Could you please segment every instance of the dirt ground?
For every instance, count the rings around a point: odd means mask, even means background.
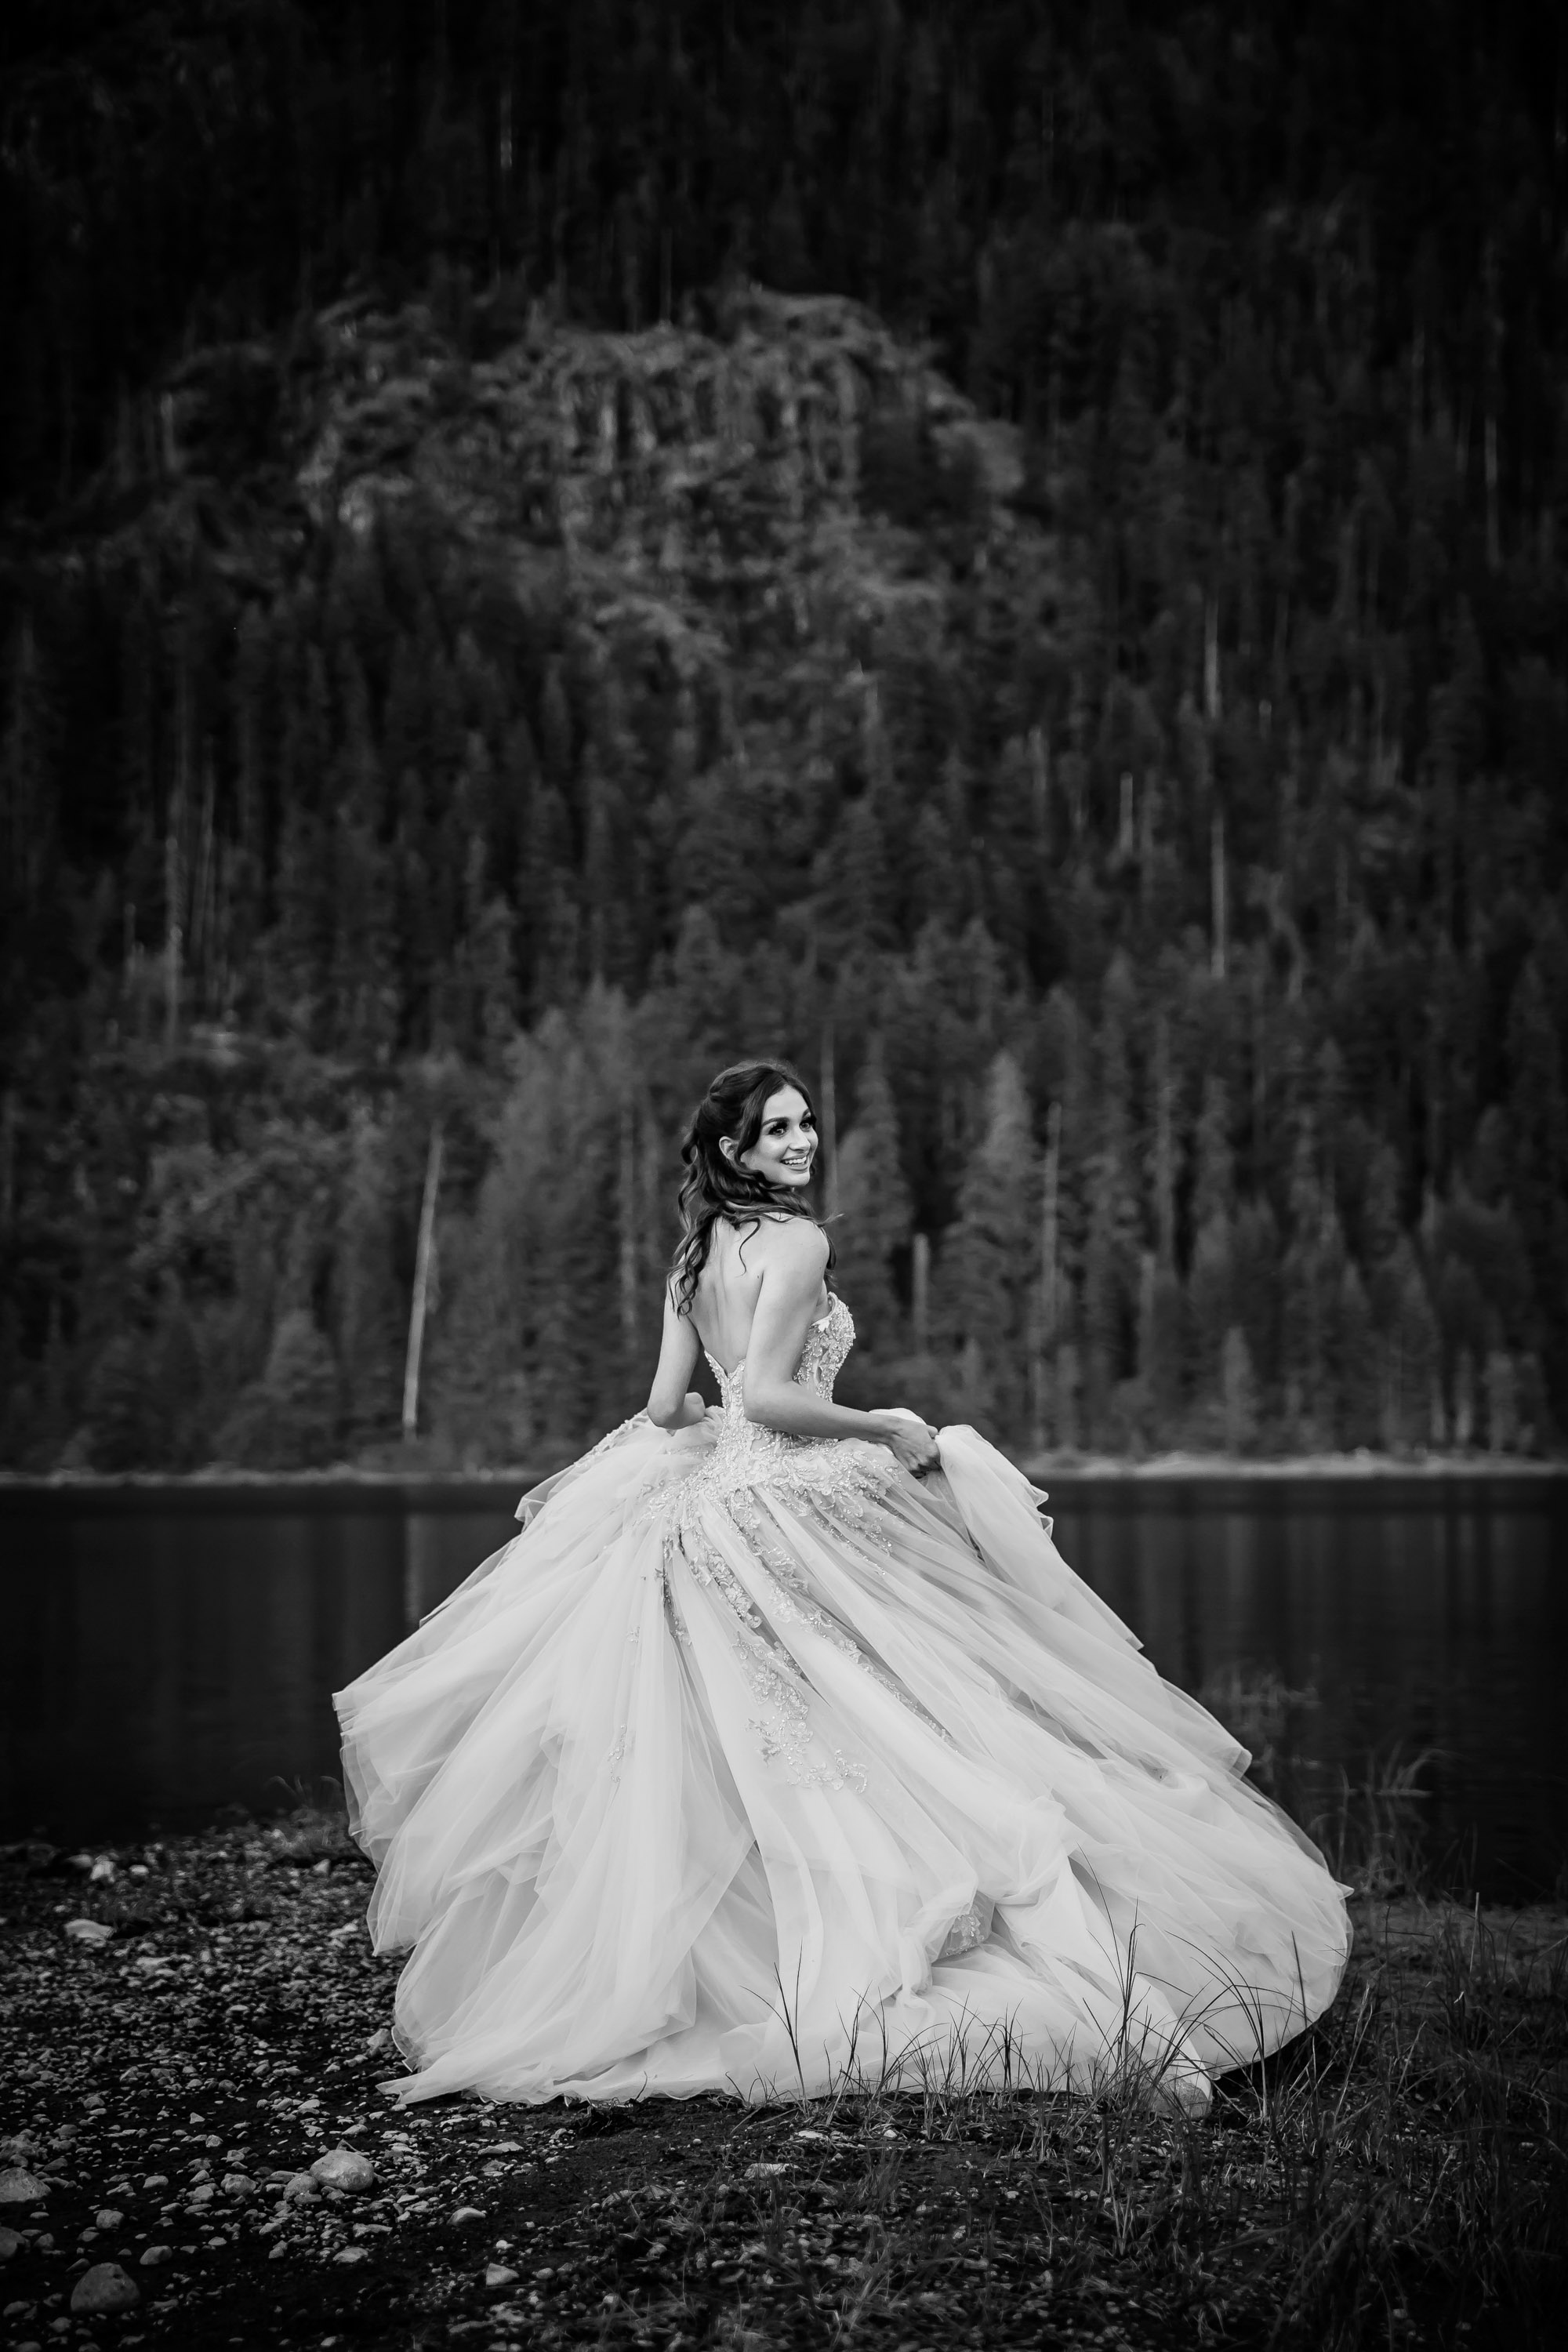
[[[16,2191],[0,2209],[0,2339],[18,2351],[66,2342],[153,2347],[602,2345],[933,2347],[1324,2343],[1547,2345],[1533,2296],[1445,2274],[1426,2241],[1384,2258],[1369,2240],[1334,2269],[1321,2221],[1374,2210],[1346,2193],[1303,2224],[1278,2121],[1261,2070],[1196,2126],[1031,2095],[977,2096],[952,2084],[926,2097],[872,2097],[752,2112],[719,2099],[606,2109],[493,2105],[471,2097],[395,2111],[376,2084],[399,2069],[385,2033],[396,1963],[372,1955],[362,1922],[370,1874],[330,1816],[308,1811],[269,1827],[243,1821],[204,1835],[72,1857],[39,1842],[0,1854],[0,2185]],[[1387,2001],[1398,1975],[1446,2031],[1432,1914],[1411,1905],[1363,1915],[1340,2056],[1354,2074],[1356,2000]],[[1565,1923],[1543,1913],[1511,1923],[1535,1987],[1563,1988],[1551,1963]],[[129,2275],[136,2301],[110,2316],[72,2314],[82,2276],[107,2263]],[[369,2159],[369,2185],[343,2191],[300,2176],[339,2147]],[[1335,2111],[1325,2096],[1297,2135],[1304,2150]],[[1342,2188],[1373,2160],[1345,2144]]]

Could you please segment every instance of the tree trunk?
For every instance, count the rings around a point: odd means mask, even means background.
[[[1058,1330],[1058,1204],[1062,1112],[1060,1101],[1053,1101],[1048,1108],[1042,1206],[1040,1270],[1032,1375],[1036,1446],[1041,1451],[1049,1441],[1053,1386],[1052,1373]]]
[[[405,1442],[412,1442],[417,1432],[418,1401],[424,1336],[435,1243],[435,1220],[443,1152],[443,1131],[439,1122],[432,1129],[420,1214],[405,1362],[402,1413],[402,1432]]]
[[[830,1014],[823,1024],[820,1051],[821,1095],[820,1110],[820,1135],[823,1166],[823,1198],[825,1216],[831,1218],[837,1213],[837,1189],[835,1046],[834,1024]]]
[[[924,1233],[915,1233],[912,1241],[911,1264],[911,1325],[916,1351],[922,1355],[927,1352],[929,1345],[930,1242]]]
[[[620,1107],[618,1192],[618,1265],[620,1316],[624,1348],[629,1367],[636,1355],[637,1333],[637,1177],[635,1116],[631,1101],[624,1099]]]

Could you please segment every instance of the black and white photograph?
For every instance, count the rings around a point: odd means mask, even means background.
[[[9,2352],[1553,2352],[1568,2310],[1568,16],[1521,0],[8,0],[0,15],[0,2344]]]

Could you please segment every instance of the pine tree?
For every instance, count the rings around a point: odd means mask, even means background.
[[[163,1278],[152,1344],[147,1352],[150,1382],[161,1426],[155,1435],[156,1453],[150,1453],[140,1466],[184,1470],[205,1460],[213,1428],[212,1402],[195,1327],[178,1274],[170,1269]]]
[[[1560,1303],[1568,1300],[1568,1089],[1564,1083],[1564,1057],[1568,1046],[1554,1019],[1539,955],[1532,954],[1518,979],[1510,1010],[1507,1038],[1510,1077],[1508,1109],[1513,1149],[1508,1185],[1529,1253],[1540,1298]],[[1551,1397],[1557,1415],[1568,1424],[1568,1324],[1561,1313],[1552,1318],[1546,1365]]]
[[[405,1304],[395,1276],[393,1260],[392,1152],[387,1127],[364,1105],[355,1112],[347,1176],[339,1213],[333,1255],[333,1287],[338,1361],[342,1368],[345,1434],[355,1448],[393,1437],[397,1424],[400,1354]]]
[[[1136,1187],[1131,1046],[1138,1015],[1131,970],[1125,955],[1117,955],[1107,973],[1099,1036],[1100,1087],[1098,1145],[1084,1173],[1090,1189],[1084,1248],[1080,1306],[1083,1336],[1085,1399],[1089,1443],[1115,1444],[1121,1433],[1115,1418],[1117,1388],[1131,1370],[1142,1244],[1141,1214]]]
[[[1380,1332],[1382,1373],[1382,1438],[1386,1451],[1425,1450],[1432,1442],[1442,1443],[1441,1336],[1419,1263],[1408,1237],[1402,1236],[1385,1270],[1385,1281],[1393,1304]]]
[[[331,843],[332,936],[326,988],[331,1041],[340,1047],[368,1062],[387,1062],[398,1039],[399,1001],[392,859],[351,804],[340,811]]]
[[[282,1318],[274,1338],[264,1381],[270,1454],[277,1466],[306,1466],[330,1461],[336,1453],[340,1399],[338,1370],[329,1343],[305,1309],[295,1309]]]
[[[1194,1241],[1187,1284],[1189,1381],[1200,1419],[1211,1422],[1220,1404],[1224,1340],[1236,1318],[1233,1232],[1235,1207],[1234,1156],[1229,1143],[1227,1095],[1223,1080],[1213,1073],[1205,1081],[1202,1108],[1194,1136],[1194,1180],[1192,1206]]]
[[[89,1380],[86,1399],[87,1456],[95,1469],[110,1473],[163,1466],[168,1451],[169,1423],[152,1378],[151,1348],[147,1334],[129,1331],[111,1336],[99,1354]]]
[[[618,1107],[637,1085],[628,1029],[620,999],[601,991],[589,997],[577,1022],[553,1013],[517,1044],[510,1061],[510,1084],[496,1129],[494,1159],[479,1187],[470,1226],[459,1249],[448,1251],[451,1299],[434,1353],[435,1421],[443,1439],[462,1459],[483,1458],[488,1443],[503,1442],[509,1454],[563,1458],[605,1421],[618,1419],[642,1400],[627,1391],[628,1371],[613,1339],[620,1322],[617,1199],[621,1161]]]
[[[902,1323],[895,1283],[895,1256],[909,1245],[911,1230],[910,1204],[900,1162],[897,1111],[878,1046],[874,1044],[857,1083],[854,1121],[838,1150],[837,1185],[841,1222],[833,1233],[837,1258],[836,1284],[848,1302],[857,1322],[858,1347],[868,1355],[888,1354],[900,1344]]]
[[[1376,1446],[1381,1441],[1380,1385],[1377,1342],[1365,1290],[1353,1262],[1346,1259],[1342,1265],[1333,1328],[1333,1350],[1338,1368],[1332,1430],[1339,1447],[1352,1451]]]
[[[1277,1222],[1267,1200],[1244,1202],[1237,1217],[1232,1252],[1237,1321],[1246,1339],[1258,1413],[1271,1420],[1280,1383],[1280,1239]]]
[[[1363,1195],[1360,1223],[1360,1261],[1363,1268],[1374,1320],[1380,1330],[1388,1328],[1398,1309],[1400,1280],[1396,1264],[1404,1231],[1400,1213],[1401,1170],[1397,1154],[1390,1143],[1383,1143],[1374,1150]]]
[[[328,978],[335,923],[331,877],[332,867],[321,822],[306,803],[298,800],[289,804],[285,817],[275,891],[279,917],[265,946],[268,1008],[278,1024],[305,1044],[324,1044],[323,1016],[328,1002]]]
[[[1336,1324],[1346,1258],[1338,1219],[1317,1167],[1316,1122],[1303,1118],[1299,1130],[1290,1186],[1291,1234],[1280,1272],[1280,1349],[1283,1381],[1283,1433],[1286,1442],[1312,1450],[1331,1443],[1336,1423],[1339,1369]]]
[[[946,1242],[941,1266],[941,1320],[957,1351],[969,1351],[964,1381],[984,1428],[1016,1439],[1028,1425],[1028,1297],[1035,1276],[1037,1237],[1037,1164],[1028,1098],[1016,1064],[1008,1053],[994,1056],[987,1075],[984,1129],[969,1157],[960,1186],[956,1225]]]
[[[1234,1455],[1245,1455],[1252,1451],[1258,1440],[1260,1416],[1259,1399],[1251,1354],[1243,1329],[1234,1325],[1226,1333],[1222,1352],[1221,1382],[1223,1438],[1226,1451]]]

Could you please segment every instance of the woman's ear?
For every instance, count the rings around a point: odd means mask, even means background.
[[[721,1136],[719,1139],[720,1150],[733,1167],[737,1165],[737,1141],[733,1136]]]

